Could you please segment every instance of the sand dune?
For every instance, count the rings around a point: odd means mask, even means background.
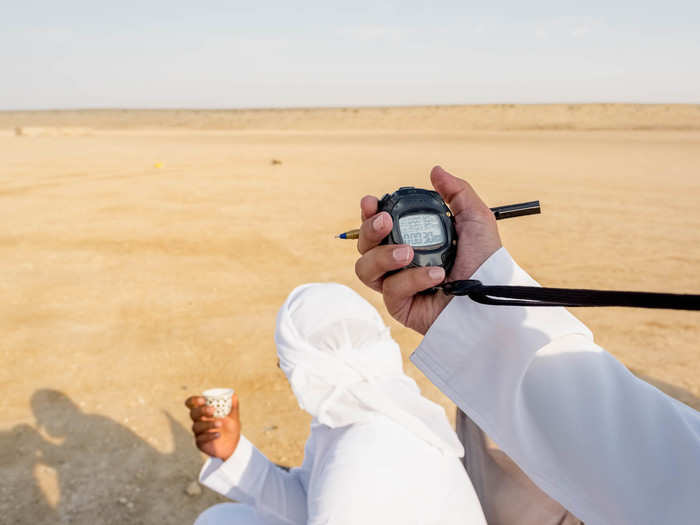
[[[244,432],[274,461],[298,464],[310,421],[299,409],[275,361],[272,336],[276,311],[289,291],[301,282],[334,280],[352,286],[383,311],[379,296],[362,288],[354,276],[355,244],[333,240],[333,234],[358,225],[358,201],[364,194],[381,194],[403,185],[428,186],[428,170],[436,163],[471,181],[491,206],[540,198],[544,214],[500,223],[502,238],[514,257],[543,284],[699,293],[700,243],[700,105],[575,105],[227,111],[120,111],[0,112],[0,293],[1,356],[0,477],[17,482],[0,484],[0,514],[11,523],[189,523],[200,510],[218,499],[210,493],[188,496],[184,489],[195,479],[201,459],[190,440],[183,398],[211,386],[233,386],[240,394]],[[613,309],[575,311],[593,330],[598,341],[644,379],[700,410],[699,322],[696,313]],[[387,319],[407,358],[420,338]],[[451,404],[409,364],[405,366],[427,395],[452,410]],[[44,131],[15,136],[15,128]]]

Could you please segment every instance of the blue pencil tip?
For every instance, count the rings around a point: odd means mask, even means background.
[[[342,233],[337,236],[341,239],[347,239],[347,235],[346,233]]]

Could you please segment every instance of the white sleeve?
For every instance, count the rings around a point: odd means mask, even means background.
[[[670,397],[632,375],[620,362],[594,343],[591,332],[564,308],[494,306],[482,305],[460,296],[450,301],[410,359],[502,448],[541,489],[588,524],[625,524],[696,523],[700,514],[700,413]],[[538,285],[501,248],[472,276],[486,284]]]
[[[272,463],[242,435],[233,455],[225,462],[217,458],[209,458],[201,469],[199,479],[202,484],[231,499],[254,506],[260,513],[273,516],[285,524],[306,524],[307,518],[306,491],[300,480],[301,469],[293,469],[288,473]]]

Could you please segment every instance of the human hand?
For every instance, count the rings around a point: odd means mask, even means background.
[[[364,284],[381,293],[389,314],[405,326],[424,334],[452,298],[441,293],[426,295],[415,295],[419,292],[441,283],[446,277],[443,267],[410,268],[385,277],[386,272],[403,268],[411,262],[414,254],[411,245],[380,245],[381,240],[388,235],[394,225],[388,212],[377,213],[378,199],[373,196],[365,196],[360,202],[362,222],[357,250],[362,254],[355,264],[356,274]],[[454,213],[458,242],[456,259],[447,281],[467,279],[496,251],[501,247],[495,216],[467,182],[452,175],[436,165],[430,175],[432,184]]]
[[[231,410],[227,416],[222,418],[213,418],[214,407],[206,405],[204,397],[198,396],[189,397],[184,403],[190,410],[190,416],[193,421],[192,430],[194,434],[197,448],[209,456],[219,458],[225,461],[234,453],[240,439],[241,427],[239,413],[239,404],[237,395],[234,393],[232,397],[232,405]]]

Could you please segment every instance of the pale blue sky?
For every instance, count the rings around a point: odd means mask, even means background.
[[[479,5],[462,2],[387,1],[383,2],[306,2],[166,1],[2,0],[0,4],[0,109],[120,107],[157,108],[178,107],[209,108],[559,102],[700,102],[700,1],[635,1],[512,1]]]

